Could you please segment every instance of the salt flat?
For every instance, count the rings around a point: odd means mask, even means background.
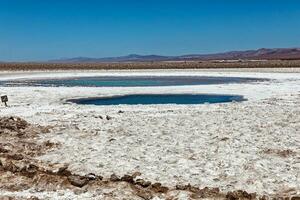
[[[70,72],[1,72],[0,80],[6,80],[20,78],[71,77],[80,76],[113,75],[125,76],[130,75],[183,75],[228,76],[262,78],[270,78],[267,82],[215,85],[122,88],[118,87],[110,88],[58,87],[0,87],[1,94],[9,95],[9,107],[1,109],[0,116],[19,116],[33,123],[44,125],[50,125],[54,127],[51,133],[43,135],[37,139],[44,141],[49,140],[63,144],[60,147],[38,158],[42,161],[52,163],[67,163],[72,171],[81,174],[94,173],[108,177],[113,173],[121,175],[138,171],[142,173],[141,177],[154,182],[159,182],[168,186],[191,183],[200,187],[218,187],[223,191],[236,190],[240,189],[267,195],[285,194],[289,195],[300,194],[300,69],[258,69],[254,70],[232,69],[230,70],[161,70]],[[249,101],[237,103],[193,105],[164,105],[106,106],[78,105],[66,103],[66,99],[88,97],[95,97],[122,94],[139,94],[141,93],[189,93],[230,94],[244,95]],[[105,119],[106,115],[111,117],[110,121]]]

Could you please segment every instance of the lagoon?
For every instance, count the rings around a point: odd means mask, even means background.
[[[242,101],[247,100],[242,97],[244,96],[234,95],[223,95],[201,94],[135,94],[131,95],[127,95],[107,97],[92,98],[74,99],[68,101],[79,104],[92,105],[123,105],[121,104],[130,105],[137,105],[142,104],[140,105],[159,104],[193,104],[216,103],[223,103],[237,101]]]

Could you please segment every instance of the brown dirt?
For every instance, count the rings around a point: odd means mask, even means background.
[[[296,152],[293,151],[289,149],[284,150],[276,149],[267,149],[263,151],[263,153],[277,156],[285,158],[296,155]]]
[[[177,62],[149,62],[115,63],[0,63],[0,71],[4,71],[31,70],[104,70],[115,70],[138,69],[201,69],[224,68],[291,68],[300,67],[300,60],[272,60],[268,61],[263,61],[231,62],[209,61],[199,61]]]
[[[4,157],[9,158],[15,160],[22,160],[23,158],[36,156],[42,154],[48,150],[55,147],[59,145],[48,141],[41,143],[36,142],[35,139],[39,134],[44,134],[49,132],[50,127],[46,127],[36,126],[31,125],[24,120],[17,117],[2,117],[0,120],[0,157]]]

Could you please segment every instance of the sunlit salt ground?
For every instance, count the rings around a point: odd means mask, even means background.
[[[1,92],[9,95],[9,108],[1,108],[1,115],[16,115],[24,118],[33,123],[44,125],[54,125],[54,130],[49,134],[42,135],[38,139],[44,141],[48,140],[61,143],[61,147],[38,158],[42,161],[53,163],[67,163],[72,171],[80,174],[95,173],[107,177],[114,173],[121,175],[137,171],[142,172],[142,178],[155,182],[160,182],[168,186],[173,186],[178,183],[189,183],[203,187],[218,187],[225,191],[240,189],[261,194],[295,194],[300,192],[300,135],[300,71],[296,69],[284,69],[273,72],[272,68],[260,71],[220,71],[216,70],[210,71],[193,70],[177,71],[127,71],[121,72],[107,71],[89,72],[29,73],[5,74],[1,75],[1,80],[8,80],[16,78],[39,78],[97,76],[97,75],[114,76],[118,74],[122,76],[138,75],[143,76],[175,76],[206,76],[260,78],[271,80],[238,83],[201,85],[190,85],[155,87],[47,87],[26,86],[18,87],[1,87]],[[181,105],[172,104],[158,105],[110,105],[106,106],[82,105],[67,102],[68,99],[74,99],[92,97],[103,97],[119,95],[141,94],[163,94],[167,93],[178,94],[186,93],[191,94],[216,94],[239,95],[244,96],[248,101],[229,103]],[[286,149],[290,154],[281,156]],[[29,191],[34,194],[39,192]],[[106,116],[111,117],[107,121]]]

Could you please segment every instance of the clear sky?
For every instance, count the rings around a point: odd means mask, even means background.
[[[237,50],[254,49],[264,47],[268,48],[279,47],[300,47],[300,0],[294,0],[97,0],[0,0],[0,60],[7,61],[45,60],[66,57],[75,57],[79,56],[94,57],[119,56],[135,53],[140,54],[180,55],[182,54],[219,52],[231,50]]]

